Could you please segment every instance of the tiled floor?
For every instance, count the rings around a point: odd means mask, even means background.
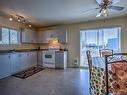
[[[89,95],[89,83],[88,78],[89,80],[88,71],[89,70],[81,69],[74,69],[60,70],[46,69],[26,79],[21,79],[13,77],[10,77],[3,79],[0,80],[0,95]]]

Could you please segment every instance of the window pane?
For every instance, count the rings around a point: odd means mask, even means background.
[[[9,44],[9,30],[6,28],[2,28],[2,41],[0,41],[0,44]]]
[[[19,32],[15,30],[10,30],[10,44],[18,44],[19,42]]]
[[[90,50],[92,55],[92,57],[97,56],[99,56],[99,50],[106,48],[108,49],[112,49],[113,50],[113,54],[114,53],[120,52],[121,48],[121,46],[119,45],[121,45],[120,41],[121,37],[120,39],[121,28],[120,27],[117,27],[113,28],[105,28],[97,29],[85,30],[81,30],[80,33],[81,33],[80,36],[81,37],[80,40],[80,58],[81,62],[80,65],[83,66],[88,66],[87,62],[86,51],[86,50]]]
[[[116,52],[121,49],[119,49],[120,44],[119,43],[119,37],[120,39],[119,35],[120,37],[119,32],[119,28],[108,28],[110,29],[106,29],[102,30],[104,31],[104,40],[105,48],[112,49]]]
[[[92,52],[90,53],[94,56],[97,56],[98,54],[98,30],[87,30],[86,33],[86,45],[85,46],[86,50],[91,50]]]

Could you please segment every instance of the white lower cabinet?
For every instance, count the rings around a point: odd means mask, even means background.
[[[26,62],[27,66],[26,64],[26,68],[29,68],[33,66],[37,65],[37,52],[35,51],[31,51],[33,52],[29,52],[27,53]]]
[[[31,62],[31,66],[33,66],[37,65],[37,52],[30,52]]]
[[[42,51],[38,51],[37,56],[38,60],[37,58],[37,64],[41,66],[43,65],[42,62],[43,64],[42,59]]]
[[[11,54],[11,61],[12,67],[11,65],[12,69],[12,72],[13,74],[18,72],[21,71],[25,70],[26,69],[36,65],[37,63],[37,52],[36,51],[34,52],[24,52]]]
[[[67,51],[57,51],[55,54],[56,58],[55,56],[55,64],[56,68],[61,68],[66,69],[67,67]]]
[[[0,54],[0,79],[11,75],[11,68],[10,55],[8,54]]]
[[[32,51],[30,52],[22,52],[8,53],[8,54],[6,53],[0,54],[0,61],[1,59],[0,64],[0,79],[3,78],[4,78],[11,75],[24,70],[33,66],[37,65],[37,51]]]
[[[19,53],[14,53],[12,54],[11,55],[11,74],[15,74],[15,73],[19,72],[21,67],[20,66],[19,55],[20,57]]]
[[[28,64],[29,64],[27,57],[27,53],[23,52],[21,53],[19,53],[19,59],[20,63],[19,61],[20,69],[20,71],[22,71],[28,68]]]

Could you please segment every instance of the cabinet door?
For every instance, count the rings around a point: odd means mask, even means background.
[[[37,43],[38,42],[37,38],[37,34],[38,32],[33,31],[32,33],[32,37],[33,43]]]
[[[43,65],[42,62],[42,51],[38,51],[37,56],[38,60],[37,58],[37,64],[42,66]]]
[[[56,58],[55,62],[56,64],[55,63],[56,67],[57,68],[61,68],[66,69],[67,67],[67,52],[63,51],[65,52],[59,51],[61,52],[56,52],[56,55],[55,60]]]
[[[36,43],[37,41],[37,33],[36,32],[29,29],[26,29],[22,31],[22,42],[27,43]]]
[[[4,78],[11,75],[11,69],[10,56],[9,54],[1,54],[0,57],[1,62],[0,63],[0,79],[3,78]]]
[[[58,39],[60,43],[67,43],[67,34],[66,29],[61,29],[53,31],[56,33],[54,33]]]
[[[58,38],[59,42],[62,43],[67,43],[67,34],[66,29],[58,29],[54,30],[50,30],[46,32],[48,32],[48,37],[51,38]]]
[[[43,32],[39,32],[38,35],[38,41],[41,43],[48,43],[47,39],[49,35],[47,31],[41,31]]]
[[[56,67],[57,68],[64,68],[64,58],[63,54],[64,56],[63,52],[56,52],[56,56],[55,58],[56,60],[55,61],[56,65],[55,63]]]
[[[33,66],[37,65],[37,52],[35,50],[34,52],[30,52],[31,62],[31,66]]]
[[[58,68],[60,67],[59,54],[59,52],[56,52],[55,55],[55,67]]]
[[[21,53],[20,54],[20,59],[19,57],[20,63],[21,69],[20,67],[21,71],[22,71],[27,69],[28,68],[28,64],[29,64],[27,60],[28,60],[27,57],[27,53],[25,52]]]
[[[27,68],[30,68],[31,66],[31,57],[30,52],[27,52],[27,58],[26,56],[27,59],[26,60]]]
[[[14,74],[20,71],[20,64],[19,57],[19,53],[13,53],[15,54],[11,54],[11,74]]]
[[[25,30],[23,31],[22,32],[22,42],[25,43],[27,42],[28,43],[32,42],[31,41],[31,35],[30,31],[26,30]]]

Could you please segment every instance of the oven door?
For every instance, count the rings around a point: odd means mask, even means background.
[[[55,65],[55,51],[43,51],[43,63],[52,64],[54,63]]]

